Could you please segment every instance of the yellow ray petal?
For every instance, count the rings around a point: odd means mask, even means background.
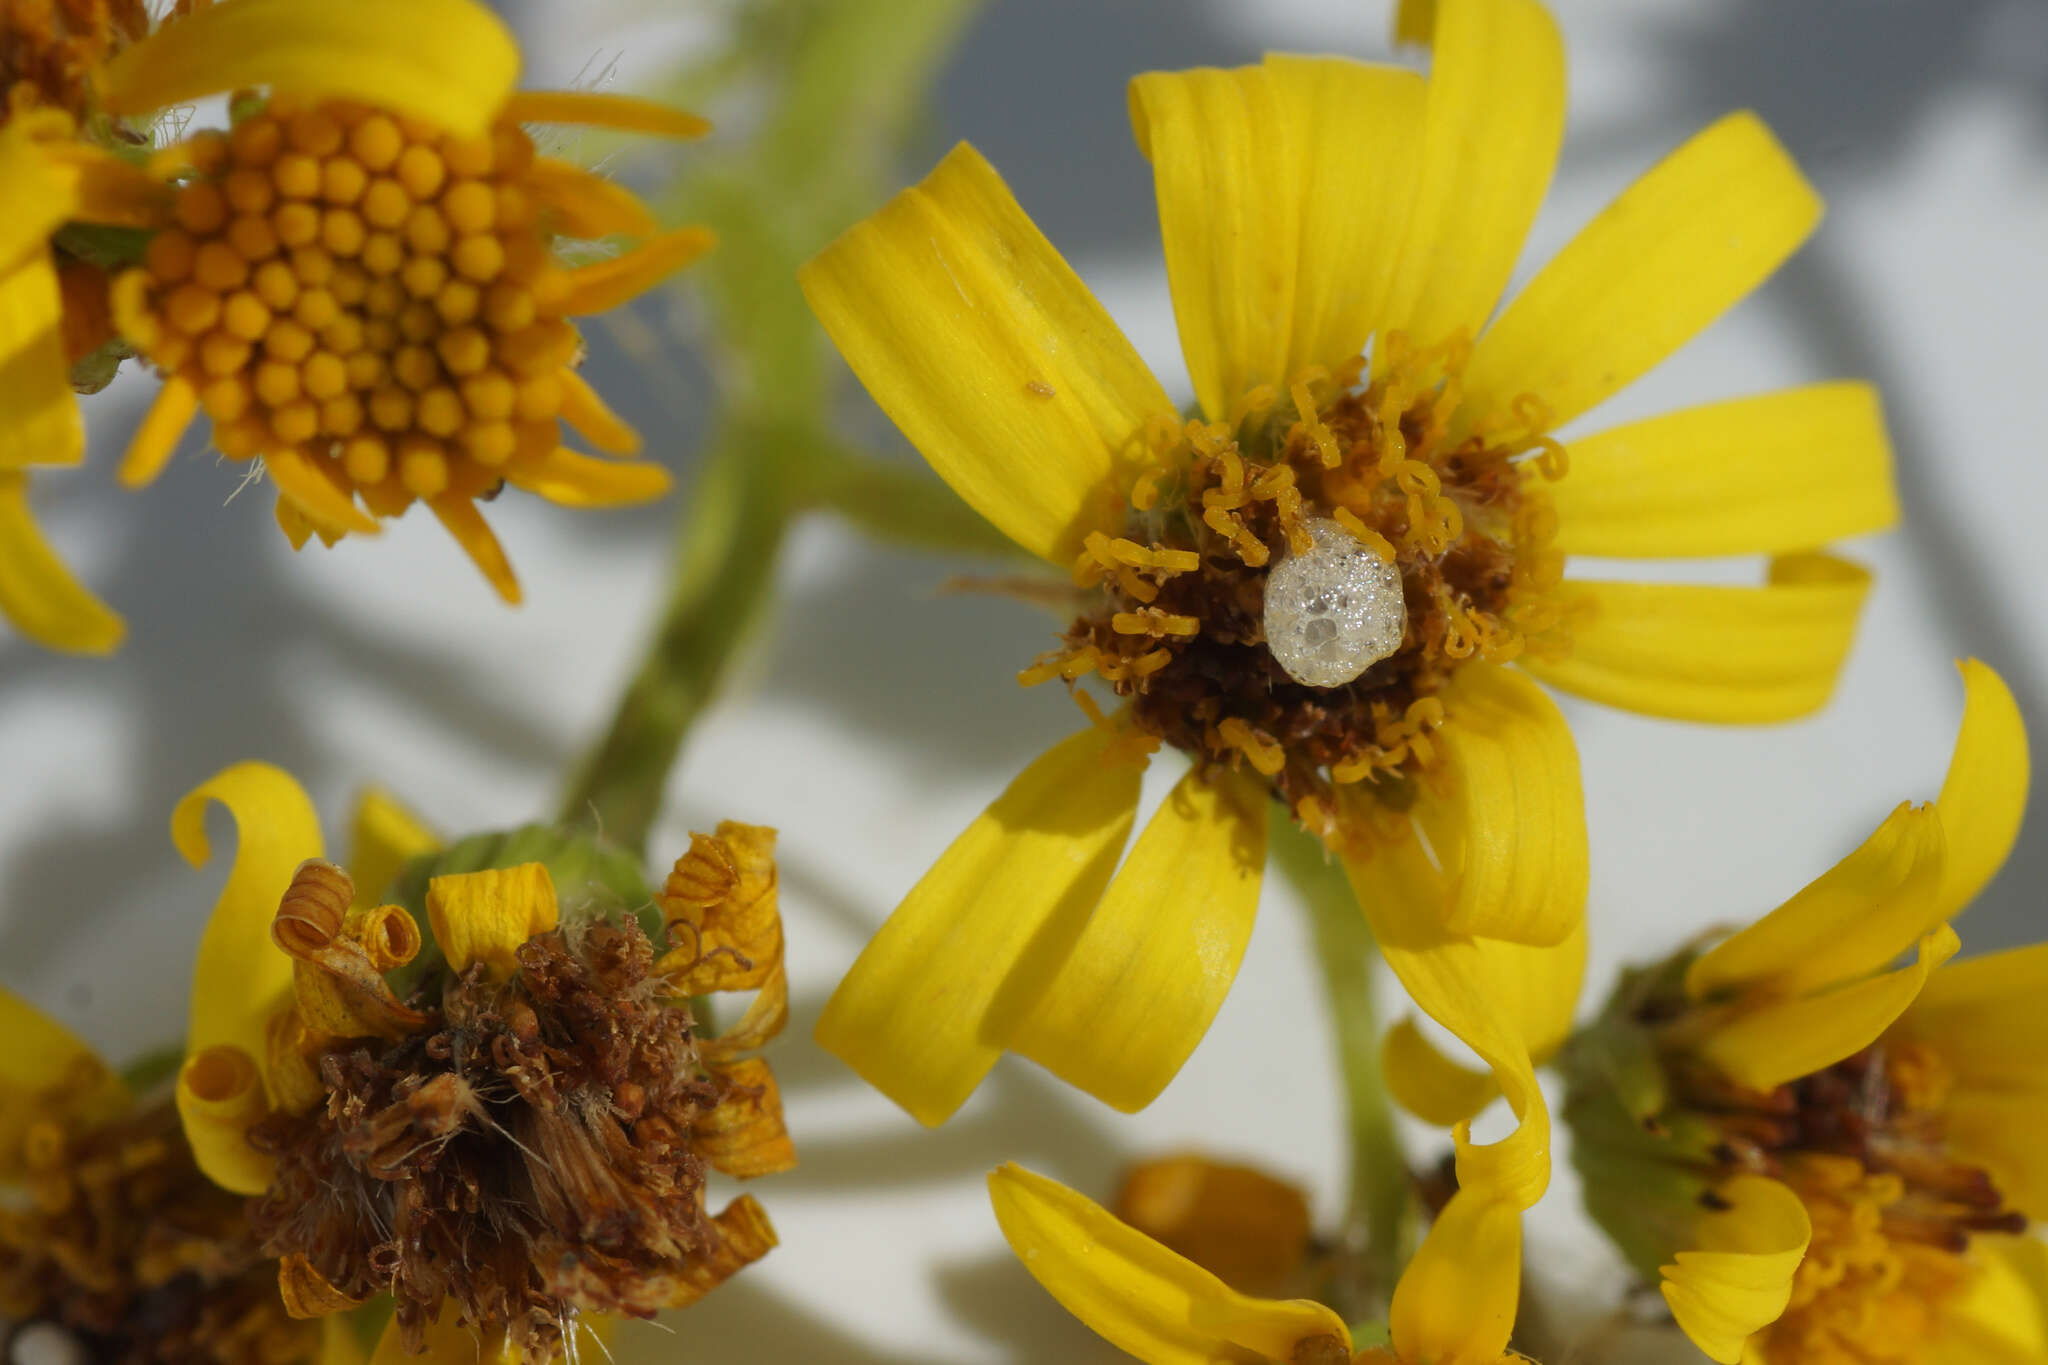
[[[617,182],[566,161],[541,156],[524,174],[521,183],[539,206],[551,214],[550,224],[563,236],[592,239],[618,234],[647,237],[658,229],[652,212],[639,197]]]
[[[1219,770],[1214,782],[1192,771],[1181,779],[1137,841],[1057,974],[1003,1044],[1121,1111],[1136,1112],[1157,1097],[1201,1040],[1234,980],[1256,913],[1265,855],[1268,797],[1263,780]]]
[[[175,1097],[181,1125],[197,1165],[215,1184],[237,1194],[256,1195],[267,1189],[274,1175],[275,1158],[257,1150],[249,1141],[249,1130],[272,1112],[262,1069],[249,1053],[235,1045],[223,1044],[189,1051],[177,1079]]]
[[[366,789],[358,800],[351,823],[351,838],[346,867],[356,887],[355,908],[378,907],[404,867],[413,859],[439,849],[443,843],[437,834],[403,803],[379,786]]]
[[[1924,1347],[1925,1365],[2032,1365],[2048,1357],[2048,1246],[2033,1235],[2010,1237],[1979,1234],[1972,1235],[1970,1248],[1974,1271],[1961,1297],[1945,1316],[1938,1336]]]
[[[317,815],[306,793],[288,773],[267,763],[243,762],[225,769],[180,799],[171,816],[171,837],[181,855],[196,869],[212,857],[204,823],[209,802],[220,802],[234,818],[239,836],[233,865],[200,941],[193,972],[192,1002],[186,1043],[188,1058],[217,1045],[233,1046],[254,1059],[268,1056],[268,1022],[292,987],[291,960],[273,946],[269,930],[280,900],[303,860],[324,856]]]
[[[363,535],[381,535],[381,528],[328,473],[326,465],[297,450],[278,450],[264,453],[263,459],[265,467],[278,487],[280,495],[292,501],[316,526]]]
[[[422,1352],[414,1355],[406,1350],[395,1317],[385,1328],[370,1359],[370,1365],[515,1365],[521,1358],[515,1347],[506,1340],[502,1329],[486,1334],[460,1321],[459,1311],[451,1301],[444,1304],[436,1320],[427,1327]]]
[[[1718,1022],[1693,1046],[1700,1056],[1737,1084],[1763,1091],[1821,1070],[1870,1045],[1909,1007],[1933,971],[1956,953],[1960,942],[1946,924],[1921,939],[1916,961],[1893,971],[1825,991],[1732,1010],[1729,1017]]]
[[[1965,1090],[1950,1096],[1941,1113],[1944,1138],[1955,1155],[1986,1170],[2007,1202],[2038,1224],[2048,1213],[2048,1154],[2040,1140],[2044,1124],[2048,1124],[2048,1085],[2037,1084],[2033,1088],[2011,1092]],[[2038,1012],[2041,1006],[2037,995],[2032,1006]]]
[[[518,605],[522,600],[522,592],[508,559],[490,526],[471,499],[456,494],[442,494],[428,500],[429,508],[507,604]]]
[[[1684,584],[1569,581],[1558,590],[1571,632],[1571,652],[1560,660],[1524,660],[1527,669],[1553,686],[1600,702],[1645,714],[1708,722],[1751,723],[1787,720],[1812,713],[1827,703],[1851,646],[1871,581],[1867,570],[1832,555],[1800,554],[1775,559],[1765,587]]]
[[[1509,945],[1452,934],[1444,928],[1440,909],[1442,878],[1418,840],[1411,838],[1374,847],[1368,855],[1346,856],[1344,869],[1388,964],[1417,1006],[1454,1034],[1485,1062],[1520,1123],[1511,1135],[1485,1147],[1471,1146],[1462,1127],[1456,1131],[1460,1186],[1499,1196],[1521,1208],[1532,1206],[1548,1186],[1550,1123],[1546,1102],[1536,1082],[1529,1035],[1507,1002],[1521,986],[1512,978],[1546,953],[1578,955],[1579,962],[1540,972],[1539,979],[1559,991],[1569,982],[1574,996],[1583,964],[1584,938],[1574,935],[1556,948],[1502,952]],[[1525,1017],[1543,1012],[1525,1008]]]
[[[1251,1359],[1293,1361],[1298,1343],[1321,1337],[1333,1338],[1349,1352],[1350,1338],[1342,1319],[1325,1306],[1305,1300],[1258,1300],[1232,1290],[1211,1274],[1127,1225],[1082,1195],[1050,1179],[1008,1163],[989,1175],[990,1196],[1003,1234],[1027,1270],[1068,1311],[1115,1346],[1151,1365],[1205,1365]]]
[[[2035,945],[1950,963],[1934,975],[1895,1028],[1893,1036],[1932,1045],[1959,1085],[1990,1090],[2037,1091],[2048,1096],[2048,1012],[2040,1004],[2048,995],[2048,945]]]
[[[1694,1226],[1691,1249],[1677,1251],[1673,1264],[1661,1267],[1663,1296],[1682,1330],[1713,1360],[1732,1365],[1744,1360],[1743,1344],[1752,1333],[1775,1321],[1789,1303],[1795,1273],[1811,1238],[1811,1222],[1798,1196],[1776,1180],[1742,1174],[1717,1186],[1721,1208],[1703,1212]]]
[[[1130,114],[1139,149],[1152,163],[1168,273],[1183,350],[1203,412],[1220,421],[1258,384],[1284,388],[1310,366],[1333,367],[1360,352],[1386,289],[1389,260],[1406,211],[1422,109],[1422,83],[1413,73],[1335,58],[1272,57],[1259,67],[1147,73],[1130,82]]]
[[[1381,1044],[1381,1065],[1388,1093],[1403,1108],[1428,1123],[1447,1128],[1471,1119],[1501,1094],[1490,1071],[1474,1070],[1448,1058],[1423,1035],[1413,1019],[1403,1019],[1387,1032]]]
[[[605,404],[601,396],[574,370],[565,368],[557,372],[563,388],[561,418],[598,449],[609,454],[631,457],[641,449],[640,435]]]
[[[462,137],[483,135],[507,99],[519,71],[520,55],[512,35],[487,7],[469,0],[354,0],[340,5],[307,5],[298,0],[237,0],[232,4],[208,6],[159,26],[152,36],[116,55],[101,71],[101,96],[110,113],[138,115],[243,87],[264,87],[309,96],[351,97],[425,118]]]
[[[55,271],[47,251],[32,251],[0,271],[0,473],[38,464],[77,465],[84,457],[84,428],[65,362],[61,336],[62,301]]]
[[[1560,523],[1554,546],[1565,553],[1623,557],[1673,557],[1798,551],[1894,526],[1899,515],[1890,444],[1875,388],[1842,381],[1696,407],[1616,428],[1569,444],[1570,474],[1549,490]]]
[[[1424,791],[1412,809],[1445,868],[1448,894],[1440,906],[1446,928],[1453,932],[1545,946],[1564,942],[1582,921],[1589,874],[1582,787],[1575,745],[1563,716],[1541,688],[1516,671],[1476,663],[1462,669],[1442,695],[1446,718],[1437,734],[1451,790],[1446,798]]]
[[[0,1182],[20,1176],[22,1138],[32,1124],[46,1117],[76,1118],[89,1125],[117,1115],[130,1099],[125,1084],[76,1035],[26,1001],[0,987],[0,1036],[7,1044],[0,1052]]]
[[[1555,23],[1536,0],[1446,0],[1433,8],[1433,66],[1429,75],[1416,196],[1393,273],[1393,294],[1380,325],[1404,329],[1423,345],[1438,342],[1460,329],[1475,336],[1501,295],[1548,187],[1563,134],[1566,99],[1565,53]]]
[[[816,1028],[817,1040],[923,1123],[935,1126],[958,1108],[992,1066],[1019,1011],[1029,1007],[1058,968],[1109,881],[1134,819],[1142,768],[1120,756],[1117,733],[1094,726],[1060,743],[1026,769],[925,874],[860,955],[829,1001]]]
[[[29,117],[14,117],[0,131],[0,195],[10,210],[0,221],[0,274],[13,270],[32,254],[47,258],[47,242],[52,233],[76,212],[78,179],[75,171],[54,154],[45,133],[54,132],[61,136],[62,123],[55,131]]]
[[[613,507],[635,505],[661,497],[672,487],[673,479],[664,467],[647,461],[624,463],[592,458],[566,448],[558,448],[531,464],[515,462],[505,471],[511,483],[559,505],[573,507]]]
[[[125,636],[125,622],[77,582],[41,534],[29,503],[27,476],[0,469],[0,615],[24,635],[52,649],[89,654],[107,654],[116,648]]]
[[[158,477],[175,452],[179,442],[198,411],[199,401],[196,386],[182,374],[167,377],[136,431],[117,473],[118,480],[128,489],[146,487]]]
[[[1516,1316],[1521,1274],[1521,1223],[1519,1210],[1513,1205],[1466,1188],[1455,1195],[1438,1216],[1421,1248],[1402,1274],[1393,1294],[1389,1326],[1393,1344],[1400,1360],[1442,1365],[1501,1365]]]
[[[1895,809],[1863,845],[1779,907],[1693,961],[1686,974],[1686,991],[1696,1001],[1725,990],[1750,989],[1780,997],[1801,994],[1881,970],[1945,920],[1937,895],[1945,875],[1946,849],[1942,820],[1933,807],[1904,804]]]
[[[163,180],[119,156],[87,143],[75,143],[51,150],[75,175],[76,206],[71,216],[81,222],[152,230],[170,225],[176,191]]]
[[[704,118],[643,97],[600,92],[599,91],[518,91],[510,95],[503,105],[502,116],[519,123],[554,123],[604,127],[620,131],[687,139],[705,136],[712,128]]]
[[[1092,295],[1028,218],[995,172],[973,147],[961,144],[923,182],[899,194],[877,214],[850,229],[799,271],[799,280],[816,315],[869,392],[932,466],[971,506],[1026,549],[1068,567],[1089,529],[1112,529],[1121,516],[1121,488],[1144,459],[1141,437],[1148,418],[1175,412],[1161,387]]]
[[[429,881],[426,904],[436,943],[441,947],[451,970],[459,973],[475,962],[484,962],[496,978],[505,978],[517,971],[516,951],[532,937],[556,928],[560,910],[555,889],[545,864],[528,863],[509,868],[439,876]]]
[[[1821,215],[1821,202],[1767,128],[1750,113],[1729,115],[1700,133],[1628,189],[1538,274],[1480,340],[1465,373],[1466,397],[1472,411],[1504,411],[1518,395],[1531,394],[1542,402],[1554,426],[1566,423],[1639,377],[1760,284],[1809,235]]]
[[[716,244],[716,235],[707,228],[691,226],[654,236],[629,251],[569,271],[570,288],[560,310],[567,315],[587,315],[605,312],[629,302],[709,252]]]
[[[2030,758],[2024,721],[2009,687],[1992,668],[1974,659],[1959,662],[1966,689],[1965,715],[1937,806],[1948,837],[1949,861],[1940,899],[1945,916],[1961,912],[2003,865],[2015,842],[2025,812],[2030,776]]]

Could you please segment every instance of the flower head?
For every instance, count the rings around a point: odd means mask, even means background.
[[[1678,1323],[1715,1360],[1934,1362],[1937,1343],[1977,1330],[1982,1305],[2007,1302],[2012,1237],[2048,1214],[2048,1175],[2037,1133],[2048,1108],[2038,1003],[2048,959],[2038,947],[1952,963],[1959,942],[1948,923],[1995,873],[2016,839],[2028,783],[2027,737],[2010,691],[1989,667],[1967,660],[1965,718],[1938,802],[1900,806],[1859,849],[1766,917],[1714,945],[1627,976],[1599,1022],[1571,1049],[1569,1114],[1590,1208],[1645,1273],[1656,1271]],[[2038,1307],[2019,1344],[1986,1360],[2038,1359],[2048,1340]],[[2007,1332],[2025,1324],[2001,1308],[1988,1325]]]
[[[1521,1254],[1520,1215],[1514,1205],[1474,1190],[1460,1192],[1445,1207],[1393,1293],[1389,1344],[1356,1350],[1350,1328],[1331,1308],[1309,1299],[1277,1300],[1248,1296],[1064,1185],[1011,1164],[990,1174],[991,1196],[1002,1232],[1026,1268],[1063,1306],[1114,1345],[1150,1365],[1209,1365],[1217,1361],[1256,1361],[1282,1365],[1495,1365],[1523,1358],[1507,1350],[1519,1293]]]
[[[66,1358],[132,1365],[349,1365],[358,1359],[341,1320],[319,1325],[291,1320],[275,1289],[275,1263],[264,1255],[238,1199],[205,1179],[184,1139],[167,1086],[137,1095],[69,1031],[13,995],[0,990],[0,1028],[9,1042],[0,1062],[0,1188],[7,1198],[0,1216],[0,1347],[11,1359]]]
[[[1883,422],[1867,386],[1833,383],[1715,404],[1567,442],[1556,433],[1642,374],[1762,282],[1814,228],[1820,202],[1761,122],[1737,113],[1704,130],[1639,180],[1491,319],[1547,185],[1563,130],[1563,51],[1554,23],[1535,0],[1445,0],[1402,6],[1403,34],[1432,44],[1430,74],[1336,59],[1275,56],[1252,68],[1143,74],[1129,91],[1138,147],[1152,165],[1169,283],[1197,409],[1184,415],[985,160],[967,145],[807,264],[800,278],[815,312],[867,389],[955,491],[1022,547],[1074,576],[1089,603],[1022,682],[1101,680],[1123,705],[1097,723],[1034,762],[919,882],[853,967],[819,1021],[819,1040],[926,1123],[953,1113],[1005,1049],[1025,1054],[1120,1109],[1142,1108],[1172,1078],[1214,1016],[1240,960],[1257,902],[1272,806],[1344,859],[1389,958],[1421,1005],[1484,1056],[1523,1123],[1489,1158],[1529,1202],[1548,1179],[1548,1123],[1531,1058],[1567,1030],[1524,980],[1578,985],[1587,861],[1578,758],[1561,714],[1535,679],[1632,710],[1744,723],[1805,714],[1829,696],[1868,584],[1864,571],[1809,547],[1889,525],[1896,515]],[[1776,555],[1767,584],[1750,587],[1569,581],[1565,555]],[[1193,765],[1126,854],[1143,761],[1165,744]]]
[[[123,53],[106,72],[108,107],[134,110],[231,88],[265,92],[239,98],[232,130],[204,132],[157,157],[181,174],[172,225],[152,240],[138,267],[118,280],[113,302],[120,327],[167,379],[120,472],[131,487],[156,478],[191,418],[205,410],[218,448],[232,460],[260,460],[279,488],[278,521],[296,547],[316,532],[328,543],[425,502],[509,602],[519,586],[476,505],[508,483],[570,506],[622,505],[660,495],[670,480],[658,465],[593,459],[564,445],[562,422],[611,457],[637,454],[639,440],[575,373],[583,345],[569,317],[615,308],[704,252],[712,239],[702,228],[660,233],[649,210],[627,191],[563,161],[539,155],[522,123],[577,122],[670,136],[701,135],[703,121],[636,98],[513,92],[520,55],[498,20],[468,0],[305,7],[291,0],[242,0],[200,12]],[[636,249],[569,270],[555,258],[554,242],[618,235],[645,239]]]
[[[179,1077],[178,1105],[204,1170],[223,1186],[252,1196],[249,1221],[278,1266],[278,1287],[295,1316],[327,1315],[388,1292],[396,1302],[391,1334],[409,1352],[468,1361],[480,1347],[535,1365],[554,1357],[580,1322],[610,1315],[642,1316],[692,1302],[775,1245],[765,1213],[745,1195],[714,1216],[705,1207],[706,1167],[743,1177],[785,1169],[793,1160],[771,1072],[748,1052],[779,1031],[786,1009],[770,830],[730,823],[696,839],[659,894],[661,952],[633,916],[594,912],[580,886],[562,899],[544,862],[434,875],[425,895],[431,946],[410,913],[370,890],[397,859],[373,856],[362,883],[319,857],[318,830],[302,792],[278,770],[247,763],[223,772],[180,805],[173,831],[195,862],[206,856],[200,822],[211,799],[229,806],[243,835],[234,870],[200,950],[189,1053]],[[756,989],[749,1012],[723,1036],[699,1037],[687,1002],[692,993]],[[368,824],[372,847],[420,846],[423,834],[386,804]]]

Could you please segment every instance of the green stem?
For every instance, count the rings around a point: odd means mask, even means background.
[[[703,475],[689,495],[670,592],[648,650],[621,697],[606,734],[587,759],[562,803],[560,817],[566,824],[592,819],[611,842],[643,857],[668,776],[690,728],[713,696],[737,648],[768,602],[789,510],[777,476],[788,434],[742,428],[731,431],[713,449]]]
[[[1375,1008],[1375,942],[1341,868],[1328,857],[1320,843],[1289,823],[1274,840],[1274,854],[1308,903],[1334,1031],[1346,1101],[1350,1172],[1343,1240],[1357,1258],[1358,1284],[1342,1287],[1355,1302],[1336,1305],[1354,1317],[1381,1317],[1404,1258],[1402,1240],[1409,1198],[1409,1169],[1397,1135],[1380,1065],[1380,1030]]]

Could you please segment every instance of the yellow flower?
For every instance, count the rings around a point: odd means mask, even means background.
[[[991,1196],[1001,1229],[1024,1266],[1066,1309],[1120,1349],[1151,1365],[1212,1365],[1220,1361],[1307,1365],[1487,1365],[1521,1358],[1508,1350],[1519,1291],[1522,1239],[1515,1205],[1468,1188],[1447,1203],[1395,1290],[1390,1321],[1391,1346],[1354,1351],[1350,1329],[1330,1307],[1308,1300],[1269,1300],[1245,1295],[1064,1185],[1011,1164],[990,1174]]]
[[[305,795],[283,771],[248,762],[226,770],[181,801],[171,825],[178,847],[195,864],[206,860],[205,807],[216,800],[233,812],[241,837],[233,868],[198,951],[187,1057],[178,1079],[177,1103],[199,1164],[222,1187],[252,1196],[249,1220],[279,1264],[278,1287],[295,1316],[329,1315],[388,1291],[397,1307],[376,1360],[544,1362],[569,1349],[565,1334],[612,1313],[639,1316],[692,1302],[775,1245],[765,1213],[746,1195],[714,1217],[704,1208],[704,1167],[744,1178],[784,1169],[794,1162],[772,1073],[752,1052],[781,1029],[787,1002],[771,830],[729,823],[695,839],[656,898],[673,948],[659,957],[632,918],[610,923],[578,894],[564,909],[544,862],[434,876],[425,893],[433,950],[406,909],[378,902],[377,887],[432,838],[387,800],[372,801],[358,821],[358,878],[323,860],[317,820]],[[688,996],[727,989],[758,992],[743,1018],[715,1039],[693,1035]],[[402,998],[386,976],[410,964],[414,979]]]
[[[673,137],[700,136],[704,121],[638,98],[594,94],[514,92],[521,56],[502,24],[474,0],[358,0],[330,7],[291,0],[238,0],[199,11],[117,55],[103,74],[104,107],[131,114],[231,89],[269,92],[225,133],[210,130],[156,156],[158,166],[181,174],[172,227],[153,238],[140,266],[115,282],[114,313],[122,332],[167,378],[119,473],[129,487],[154,480],[200,409],[212,419],[214,443],[232,460],[259,459],[279,489],[278,521],[293,543],[364,533],[423,500],[508,602],[519,601],[518,583],[476,504],[509,483],[567,506],[615,506],[660,496],[670,479],[657,464],[592,459],[563,445],[563,421],[608,456],[634,456],[641,443],[576,373],[583,345],[569,318],[624,304],[710,247],[704,228],[659,232],[650,211],[630,192],[561,160],[538,155],[522,123],[581,123]],[[567,270],[551,254],[556,238],[643,237],[628,252]]]
[[[2037,1298],[2011,1294],[2012,1235],[2048,1214],[2048,1165],[2039,1136],[2048,1113],[2041,992],[2048,983],[2048,950],[2036,947],[1950,964],[1959,942],[1949,924],[2003,864],[2018,835],[2030,775],[2025,729],[2009,689],[1989,667],[1964,661],[1965,717],[1938,801],[1900,806],[1856,851],[1770,914],[1712,947],[1627,978],[1574,1062],[1570,1112],[1590,1208],[1644,1270],[1660,1267],[1664,1295],[1680,1325],[1715,1360],[1830,1365],[1878,1358],[1919,1365],[1951,1361],[1950,1342],[1980,1330],[2012,1339],[1969,1360],[2041,1360],[2048,1332]]]
[[[29,1337],[70,1339],[71,1358],[88,1359],[81,1338],[107,1359],[171,1359],[239,1365],[359,1365],[364,1354],[339,1317],[317,1327],[289,1319],[275,1289],[275,1264],[263,1256],[237,1199],[209,1185],[185,1143],[166,1087],[136,1095],[81,1040],[26,1002],[0,989],[0,1167],[0,1321],[23,1332],[10,1359],[33,1355]]]
[[[1403,33],[1433,42],[1431,75],[1340,60],[1274,56],[1255,68],[1145,74],[1130,87],[1138,144],[1153,166],[1170,286],[1199,413],[1183,420],[1119,330],[977,152],[966,146],[807,265],[800,277],[812,306],[857,376],[940,474],[993,524],[1100,595],[1024,682],[1099,674],[1127,703],[1117,717],[1062,743],[1032,765],[916,886],[856,963],[818,1024],[819,1041],[927,1124],[952,1114],[1004,1050],[1022,1053],[1120,1109],[1142,1108],[1174,1075],[1213,1018],[1241,958],[1256,907],[1271,800],[1343,856],[1391,962],[1423,1008],[1481,1052],[1523,1121],[1486,1159],[1530,1203],[1548,1176],[1548,1124],[1531,1059],[1563,1038],[1582,963],[1587,858],[1578,759],[1562,715],[1534,679],[1619,706],[1697,720],[1752,723],[1807,713],[1828,697],[1868,586],[1864,571],[1809,547],[1890,525],[1897,511],[1883,420],[1868,386],[1832,383],[1704,406],[1561,445],[1552,434],[1649,369],[1765,279],[1818,221],[1819,200],[1759,121],[1738,113],[1701,132],[1624,193],[1487,325],[1545,190],[1563,129],[1563,52],[1554,24],[1535,0],[1448,0],[1402,7]],[[1562,581],[1563,556],[1776,555],[1765,586]],[[1145,754],[1163,741],[1195,764],[1123,859]]]

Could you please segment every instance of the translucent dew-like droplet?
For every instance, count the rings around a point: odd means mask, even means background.
[[[1333,519],[1315,519],[1306,524],[1314,544],[1306,554],[1289,554],[1270,570],[1264,590],[1263,623],[1269,651],[1294,680],[1313,687],[1335,687],[1349,682],[1400,648],[1406,628],[1406,607],[1400,572]]]

